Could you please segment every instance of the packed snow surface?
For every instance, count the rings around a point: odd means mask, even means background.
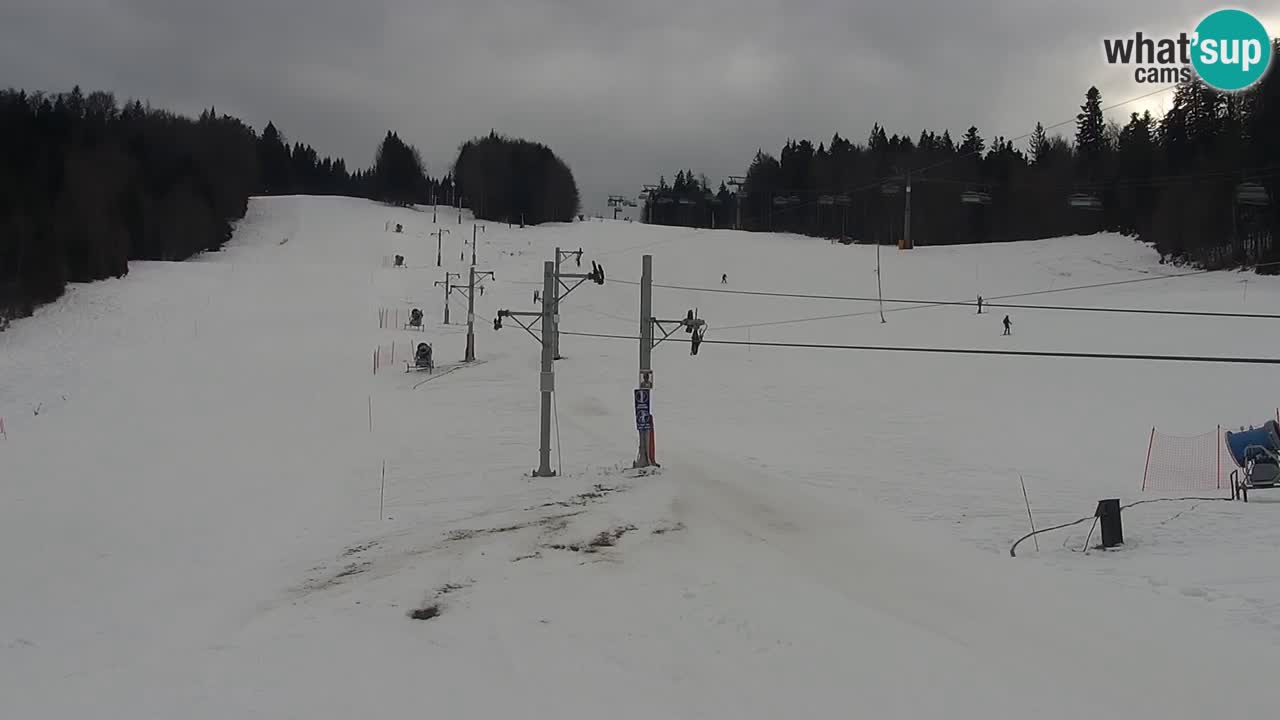
[[[1255,717],[1279,707],[1280,494],[1255,493],[1248,504],[1212,500],[1151,503],[1125,511],[1125,546],[1085,552],[1089,522],[1008,548],[1029,529],[1021,477],[1039,528],[1090,516],[1099,498],[1138,499],[1151,429],[1189,436],[1275,417],[1275,368],[1263,365],[911,353],[770,346],[765,343],[1278,357],[1280,346],[1269,320],[915,305],[866,302],[735,294],[740,291],[875,297],[877,249],[802,237],[656,227],[600,220],[523,229],[489,222],[477,238],[478,269],[496,273],[476,300],[477,363],[464,366],[466,304],[456,291],[444,326],[445,272],[468,274],[472,218],[338,198],[257,198],[228,248],[185,263],[135,263],[127,278],[79,286],[0,336],[0,718],[712,718],[859,717],[910,718]],[[1237,273],[1184,274],[1132,239],[1105,235],[997,245],[880,251],[884,297],[964,301],[1054,290],[1004,302],[1271,313],[1280,299],[1280,280]],[[552,478],[529,477],[538,460],[538,343],[510,320],[493,330],[498,308],[527,312],[556,246],[604,265],[607,284],[584,283],[562,302]],[[696,307],[710,341],[693,358],[683,331],[654,350],[657,473],[637,475],[634,414],[641,255],[653,254],[655,283],[654,299],[654,315],[675,320]],[[431,341],[440,370],[429,376],[403,370],[414,342]],[[380,315],[402,324],[413,306],[425,311],[424,332],[379,327]]]

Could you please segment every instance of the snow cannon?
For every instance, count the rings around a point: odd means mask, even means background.
[[[1280,428],[1274,420],[1268,420],[1262,427],[1232,432],[1225,431],[1225,442],[1233,460],[1238,467],[1245,468],[1249,462],[1260,458],[1280,456]]]
[[[411,371],[416,370],[424,370],[430,372],[434,370],[433,354],[431,345],[424,342],[419,342],[415,349],[413,364],[407,369]]]
[[[1280,485],[1280,426],[1273,420],[1268,420],[1262,427],[1225,433],[1225,443],[1233,460],[1240,469],[1232,473],[1232,484],[1233,498],[1237,497],[1247,502],[1249,489],[1274,488]],[[1244,478],[1238,477],[1241,472]]]

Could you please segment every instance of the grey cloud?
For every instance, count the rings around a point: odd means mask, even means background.
[[[875,122],[914,136],[925,128],[958,132],[975,123],[985,135],[1022,135],[1038,120],[1050,123],[1073,116],[1088,85],[1097,84],[1111,103],[1149,90],[1103,62],[1100,40],[1141,29],[1166,33],[1188,28],[1211,7],[1193,0],[1117,3],[1100,0],[900,0],[864,4],[831,0],[650,0],[644,3],[595,0],[277,0],[273,2],[164,0],[9,0],[0,10],[0,66],[5,84],[42,89],[104,88],[190,113],[213,104],[260,127],[273,119],[289,137],[366,166],[382,133],[393,128],[420,148],[434,174],[446,171],[459,143],[491,129],[546,142],[573,166],[590,210],[601,211],[607,193],[635,194],[640,184],[689,166],[716,182],[726,174],[742,172],[757,147],[774,152],[789,136],[824,141],[836,132],[861,142]],[[1272,2],[1236,2],[1280,24]]]

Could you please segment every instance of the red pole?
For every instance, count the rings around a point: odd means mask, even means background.
[[[650,424],[649,441],[649,457],[650,461],[656,464],[656,433],[654,429],[654,423],[652,417],[650,417],[649,424]]]
[[[1222,444],[1221,427],[1219,424],[1217,428],[1217,433],[1215,437],[1218,447],[1216,456],[1217,468],[1216,472],[1217,476],[1217,488],[1221,489],[1221,450]]]
[[[1149,470],[1149,465],[1152,448],[1154,441],[1155,427],[1153,426],[1151,433],[1146,463],[1144,467],[1144,475],[1143,479],[1142,490],[1145,491],[1147,482],[1147,474]]]

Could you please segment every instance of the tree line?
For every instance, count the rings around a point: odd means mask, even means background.
[[[545,145],[520,139],[509,138],[492,131],[489,135],[472,139],[462,145],[454,165],[454,174],[464,202],[479,219],[524,224],[571,221],[580,211],[580,196],[574,177],[568,166]]]
[[[1171,109],[1158,120],[1149,113],[1131,113],[1124,124],[1104,121],[1104,101],[1096,87],[1088,89],[1069,140],[1038,125],[1023,145],[998,136],[987,139],[973,126],[957,141],[947,132],[922,131],[916,139],[874,126],[865,145],[835,135],[826,143],[790,139],[776,157],[759,150],[751,161],[740,194],[722,185],[712,193],[705,179],[683,170],[669,186],[664,177],[649,195],[642,214],[647,223],[731,228],[740,216],[743,229],[788,232],[866,242],[897,243],[904,234],[905,184],[911,179],[911,241],[916,245],[998,242],[1107,231],[1130,233],[1154,245],[1165,261],[1215,268],[1280,261],[1280,248],[1274,240],[1280,233],[1280,73],[1272,73],[1252,89],[1236,94],[1221,93],[1194,79],[1176,86]]]
[[[344,160],[321,156],[309,145],[289,142],[274,124],[268,124],[260,136],[243,121],[210,109],[191,119],[132,100],[121,105],[110,92],[83,93],[78,87],[67,93],[53,94],[15,90],[0,91],[0,321],[31,314],[36,306],[60,298],[68,282],[87,282],[127,274],[130,260],[179,261],[222,246],[231,237],[232,223],[245,215],[251,195],[347,195],[401,205],[466,202],[452,173],[436,179],[426,175],[419,151],[391,131],[382,139],[370,169],[348,170]],[[498,155],[508,161],[495,166],[493,142],[464,145],[457,164],[466,174],[472,201],[486,204],[485,214],[523,212],[528,222],[566,218],[566,208],[578,208],[577,188],[567,167],[542,146],[498,138]]]

